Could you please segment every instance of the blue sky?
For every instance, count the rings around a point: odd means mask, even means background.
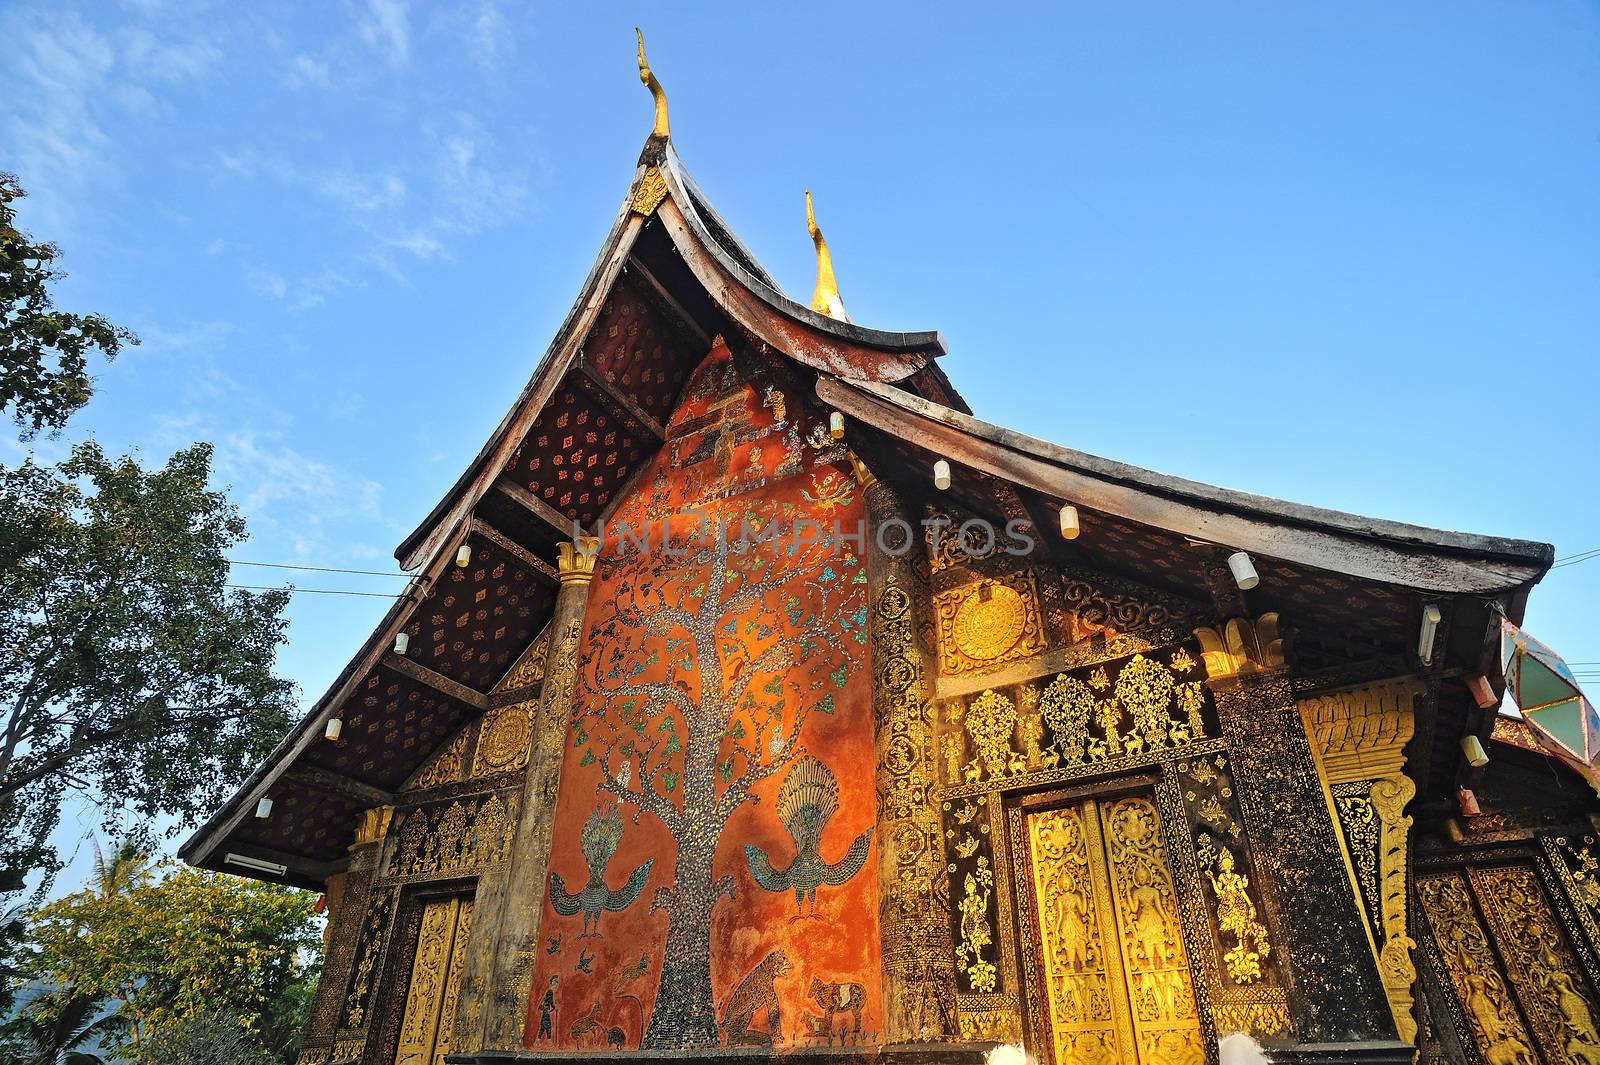
[[[676,147],[721,211],[791,294],[809,295],[812,266],[801,192],[812,189],[852,317],[874,327],[942,330],[951,351],[945,367],[981,416],[1079,449],[1226,486],[1420,524],[1552,541],[1563,556],[1600,546],[1592,424],[1600,337],[1600,7],[1593,2],[1055,5],[1034,8],[928,4],[680,5],[348,2],[255,3],[10,1],[0,8],[0,160],[31,190],[21,223],[65,248],[64,307],[101,310],[145,339],[99,376],[97,396],[48,454],[86,435],[154,462],[195,438],[216,442],[219,474],[252,523],[242,559],[390,570],[393,547],[451,484],[511,403],[570,304],[622,198],[652,113],[633,66],[632,26],[639,22],[670,100]],[[282,667],[314,701],[383,612],[384,599],[298,595]],[[1571,660],[1600,662],[1600,638],[1582,606],[1600,592],[1600,560],[1555,570],[1531,599],[1529,627]],[[385,592],[398,580],[298,575],[300,586]],[[24,448],[0,434],[0,461],[17,462]],[[270,570],[238,570],[246,584],[282,578]]]

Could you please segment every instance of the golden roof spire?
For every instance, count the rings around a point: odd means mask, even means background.
[[[808,189],[805,194],[808,230],[814,243],[817,261],[817,276],[816,285],[810,304],[814,310],[845,322],[850,321],[842,303],[833,268],[831,256],[826,240],[816,223],[811,195]]]
[[[636,26],[636,34],[638,42],[637,59],[641,82],[647,86],[654,99],[655,111],[652,137],[668,138],[669,132],[667,102],[663,88],[649,67],[642,38],[642,32]]]

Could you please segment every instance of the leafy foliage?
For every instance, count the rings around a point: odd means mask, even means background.
[[[134,872],[132,882],[109,896],[92,887],[48,904],[33,916],[28,970],[81,1000],[113,1002],[127,1038],[123,1050],[145,1061],[250,1060],[247,1054],[212,1060],[203,1055],[224,1046],[264,1047],[271,1052],[290,1051],[317,975],[320,941],[313,917],[313,895],[302,891],[164,863]],[[228,1025],[249,1037],[239,1045],[225,1038]],[[35,1015],[40,1021],[53,1022],[48,1001]],[[168,1059],[154,1058],[159,1047]]]
[[[25,195],[14,175],[0,171],[0,408],[8,408],[27,439],[43,429],[60,430],[70,415],[87,401],[93,388],[88,369],[88,354],[97,350],[109,359],[115,357],[124,343],[138,344],[136,337],[97,314],[79,315],[55,309],[48,286],[63,275],[54,264],[60,252],[53,244],[34,243],[16,227],[14,202]]]
[[[244,520],[222,493],[207,489],[211,449],[202,443],[176,453],[163,468],[147,471],[131,458],[109,459],[94,443],[84,443],[57,467],[38,465],[31,458],[15,469],[0,469],[0,626],[9,636],[0,647],[0,877],[14,890],[25,870],[56,867],[47,841],[69,790],[118,812],[111,817],[193,819],[219,804],[288,726],[293,688],[272,674],[273,655],[285,637],[282,613],[289,593],[228,590],[225,552],[245,537]]]
[[[279,1059],[266,1049],[235,1017],[223,1014],[207,1014],[186,1019],[153,1035],[144,1050],[144,1060],[150,1065],[273,1065]]]

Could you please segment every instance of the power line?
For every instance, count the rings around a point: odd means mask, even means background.
[[[266,586],[256,586],[230,583],[223,586],[228,588],[244,590],[273,591],[285,591],[292,594],[305,593],[390,598],[403,598],[401,593],[385,593],[330,589],[324,589]]]
[[[1551,565],[1552,569],[1587,561],[1600,556],[1600,548],[1596,548],[1558,559]]]
[[[410,577],[411,574],[400,572],[372,571],[355,569],[311,566],[304,565],[235,560],[229,559],[230,564],[236,565],[316,572],[380,576],[387,577]]]

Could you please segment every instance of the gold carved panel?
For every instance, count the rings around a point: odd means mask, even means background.
[[[1533,1042],[1526,1030],[1491,948],[1490,941],[1474,910],[1465,878],[1455,872],[1418,878],[1417,893],[1431,926],[1451,984],[1469,1026],[1471,1036],[1485,1060],[1500,1065],[1534,1065]]]
[[[1534,870],[1526,865],[1499,869],[1472,869],[1470,879],[1519,1002],[1545,1056],[1551,1061],[1587,1065],[1600,1064],[1600,1036],[1596,1030],[1594,1001],[1584,984],[1576,959],[1559,930]]]
[[[934,598],[941,673],[949,675],[988,669],[1006,662],[1035,655],[1044,650],[1047,643],[1040,618],[1039,598],[1033,572],[1022,570],[993,579],[983,578],[965,587],[937,594]]]
[[[1414,1044],[1419,1029],[1413,1013],[1413,990],[1417,973],[1411,957],[1412,940],[1407,929],[1406,885],[1411,817],[1403,812],[1417,789],[1404,772],[1404,749],[1414,733],[1413,701],[1420,689],[1416,681],[1406,678],[1301,700],[1298,706],[1341,840],[1354,889],[1365,913],[1385,990],[1401,1039]]]
[[[449,1052],[466,944],[471,923],[473,904],[470,899],[450,898],[427,902],[423,909],[394,1065],[442,1065],[445,1055]]]
[[[1056,1064],[1136,1062],[1142,1065],[1199,1065],[1206,1060],[1203,1034],[1179,921],[1177,895],[1165,854],[1157,808],[1149,798],[1137,796],[1103,802],[1088,800],[1075,806],[1028,815],[1034,902],[1039,918],[1052,1050]]]

